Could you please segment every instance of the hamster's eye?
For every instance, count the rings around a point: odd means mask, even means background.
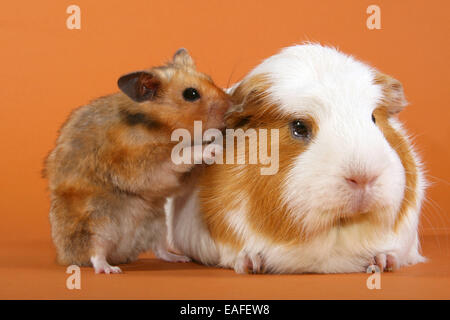
[[[291,128],[291,132],[294,138],[298,139],[302,139],[309,138],[310,134],[311,134],[310,129],[306,123],[300,120],[296,120],[292,122],[291,122],[290,126]]]
[[[373,113],[372,114],[372,119],[373,123],[376,123],[376,119]]]
[[[194,88],[186,88],[183,92],[183,98],[187,101],[188,101],[192,102],[197,100],[200,99],[200,95],[198,91]]]

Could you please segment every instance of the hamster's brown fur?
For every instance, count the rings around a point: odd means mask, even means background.
[[[183,185],[183,180],[188,178],[193,165],[187,164],[175,165],[171,160],[171,151],[176,142],[171,141],[171,131],[180,128],[188,129],[193,137],[194,120],[202,121],[203,129],[222,127],[224,114],[229,106],[228,96],[211,81],[210,77],[196,71],[194,63],[186,50],[182,49],[175,54],[173,61],[164,66],[122,76],[118,83],[123,92],[100,98],[74,111],[62,128],[55,147],[46,160],[44,173],[48,177],[51,201],[50,216],[53,240],[57,250],[57,261],[62,264],[93,265],[96,272],[114,273],[121,272],[119,268],[108,265],[126,263],[136,259],[141,252],[152,249],[158,257],[173,261],[185,261],[184,257],[167,252],[164,207],[166,197],[171,195]],[[188,101],[182,96],[185,88],[195,88],[201,97],[194,101]]]

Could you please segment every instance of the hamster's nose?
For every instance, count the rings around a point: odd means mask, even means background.
[[[345,177],[346,182],[352,187],[357,188],[364,188],[369,185],[369,186],[373,184],[379,176],[374,176],[364,175],[358,174],[360,175],[351,175],[347,177]]]

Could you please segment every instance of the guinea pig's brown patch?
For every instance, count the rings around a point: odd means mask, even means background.
[[[286,205],[282,201],[282,188],[292,165],[292,160],[298,157],[306,148],[306,143],[295,140],[291,137],[289,123],[293,120],[289,118],[284,118],[280,116],[279,120],[268,122],[270,125],[260,123],[259,128],[268,129],[279,129],[279,171],[274,175],[260,175],[260,169],[263,165],[250,166],[242,176],[242,185],[246,187],[246,192],[249,196],[248,220],[251,227],[257,234],[261,234],[271,240],[277,243],[284,242],[298,242],[305,239],[305,235],[302,231],[302,223],[295,220]]]
[[[212,165],[206,168],[204,178],[200,182],[200,191],[199,195],[201,206],[201,211],[205,222],[213,238],[217,241],[228,245],[238,250],[242,247],[242,240],[230,226],[226,217],[228,213],[238,208],[239,204],[236,200],[242,195],[233,180],[232,172],[232,168],[225,165]],[[230,183],[224,183],[224,181],[230,181]]]
[[[406,183],[404,195],[398,215],[395,223],[394,230],[397,230],[400,223],[409,208],[415,204],[416,200],[416,191],[418,175],[416,163],[412,154],[409,143],[405,137],[391,126],[389,122],[389,112],[386,106],[379,106],[374,112],[377,125],[383,133],[386,139],[398,155],[405,171],[405,177]]]

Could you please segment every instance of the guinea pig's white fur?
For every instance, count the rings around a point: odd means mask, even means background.
[[[289,169],[280,184],[280,204],[285,206],[292,224],[299,224],[306,238],[295,241],[280,241],[259,231],[249,219],[249,202],[253,201],[244,189],[235,194],[233,201],[238,204],[224,214],[220,226],[234,235],[237,245],[223,240],[211,231],[211,222],[203,219],[197,187],[190,189],[187,193],[170,203],[170,234],[173,245],[187,255],[205,264],[234,268],[239,272],[243,272],[244,256],[249,256],[253,263],[259,263],[256,258],[261,256],[266,270],[277,273],[301,273],[306,272],[329,273],[364,272],[376,257],[393,256],[397,267],[425,261],[419,252],[418,228],[420,209],[425,187],[421,165],[408,137],[395,115],[406,105],[400,84],[390,77],[383,78],[378,71],[334,49],[316,44],[306,44],[289,47],[262,62],[241,81],[230,89],[231,93],[247,80],[259,75],[265,75],[270,85],[264,90],[265,99],[278,113],[294,119],[307,116],[313,119],[318,129],[313,139],[299,155],[291,159]],[[382,104],[389,116],[386,120],[387,134],[398,135],[389,139],[371,119],[373,113]],[[374,180],[362,198],[347,179]],[[208,201],[224,202],[223,195],[218,191]],[[352,220],[355,209],[359,211],[363,218]],[[270,196],[271,190],[267,190],[267,194],[260,194],[261,198]],[[408,173],[403,164],[415,169]],[[414,183],[408,184],[407,179],[414,179]],[[347,217],[352,222],[342,223]],[[230,181],[221,181],[225,186]],[[397,144],[403,144],[402,149]]]

